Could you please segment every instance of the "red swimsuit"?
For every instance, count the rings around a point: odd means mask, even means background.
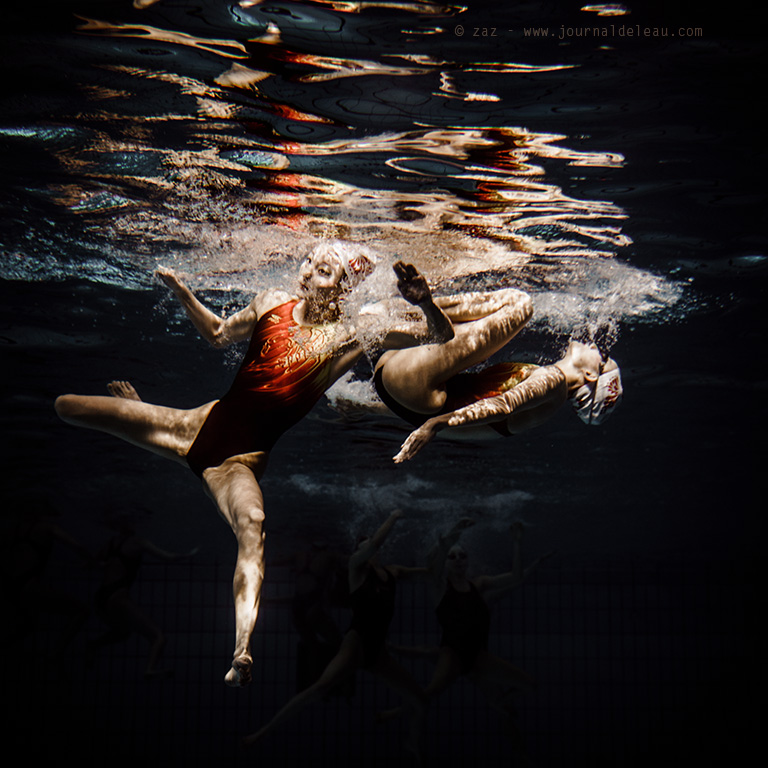
[[[293,318],[293,309],[299,301],[293,300],[266,312],[256,323],[247,352],[230,390],[213,406],[186,456],[190,468],[200,476],[205,468],[218,466],[229,457],[259,451],[269,451],[282,434],[305,417],[330,385],[332,350],[327,330],[320,327],[300,326]]]
[[[539,366],[528,363],[502,362],[476,372],[458,374],[447,381],[445,387],[447,396],[443,408],[437,413],[442,414],[449,413],[476,402],[502,394],[516,386],[527,378]],[[399,403],[385,388],[382,378],[382,366],[376,370],[374,377],[374,386],[381,400],[394,413],[416,427],[421,426],[433,415],[416,412]],[[503,436],[510,436],[505,419],[500,416],[499,421],[491,422],[487,425]]]

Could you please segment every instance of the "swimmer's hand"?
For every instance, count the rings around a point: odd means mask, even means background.
[[[424,276],[420,274],[414,265],[398,261],[393,266],[393,270],[396,272],[398,289],[405,300],[414,305],[418,305],[427,302],[431,301],[431,292]]]
[[[183,287],[183,284],[180,278],[175,271],[169,268],[160,266],[156,269],[155,273],[165,285],[175,292]]]
[[[438,432],[447,426],[447,420],[446,416],[437,416],[426,421],[423,425],[412,432],[403,444],[398,454],[393,457],[394,463],[401,463],[412,458],[429,442],[435,437]]]

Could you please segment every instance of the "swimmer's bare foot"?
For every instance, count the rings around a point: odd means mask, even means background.
[[[108,384],[108,389],[111,395],[119,398],[140,401],[142,400],[131,383],[127,381],[113,381]]]
[[[247,655],[242,655],[233,660],[232,665],[230,669],[225,676],[225,683],[231,687],[243,687],[251,683],[252,658]]]

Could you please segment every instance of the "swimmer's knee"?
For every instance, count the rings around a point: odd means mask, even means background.
[[[504,295],[505,293],[503,310],[514,316],[517,321],[527,322],[533,316],[534,310],[533,300],[527,292],[514,288],[503,289]]]
[[[532,317],[534,312],[533,301],[529,294],[519,291],[518,306],[523,317],[526,322]]]

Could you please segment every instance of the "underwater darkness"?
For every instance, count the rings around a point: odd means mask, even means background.
[[[492,612],[491,650],[534,676],[537,690],[514,698],[519,738],[509,741],[493,711],[467,680],[459,680],[431,710],[425,735],[426,765],[645,766],[668,760],[703,766],[746,761],[758,732],[758,583],[763,547],[757,483],[764,456],[766,215],[764,132],[756,114],[766,88],[762,33],[753,4],[705,10],[667,3],[622,3],[623,15],[605,16],[579,2],[467,3],[466,7],[423,2],[160,0],[141,9],[127,0],[63,0],[4,8],[0,113],[0,347],[2,371],[4,743],[37,766],[64,759],[83,765],[406,765],[402,724],[374,720],[398,699],[366,672],[357,673],[353,695],[317,703],[253,748],[238,746],[295,692],[299,653],[288,607],[294,576],[285,559],[319,541],[346,554],[396,506],[405,514],[382,551],[384,561],[420,565],[437,535],[465,515],[477,521],[462,539],[476,574],[510,569],[509,524],[524,520],[523,560],[556,552]],[[266,502],[267,568],[262,609],[253,642],[254,684],[240,691],[223,685],[233,643],[231,581],[236,541],[189,470],[102,434],[70,427],[57,419],[52,403],[59,393],[106,394],[106,382],[127,378],[147,401],[188,409],[220,396],[230,384],[242,351],[207,347],[153,271],[170,265],[218,312],[231,313],[263,287],[293,287],[297,265],[312,243],[330,237],[364,243],[390,261],[398,255],[418,265],[438,293],[520,286],[534,297],[535,319],[497,358],[552,362],[574,332],[606,322],[613,330],[611,354],[621,365],[624,401],[606,424],[587,429],[567,408],[533,432],[490,443],[437,440],[405,465],[390,461],[410,429],[396,418],[372,415],[347,420],[325,399],[275,446],[262,486]],[[178,563],[146,558],[131,592],[168,637],[163,659],[173,677],[144,680],[147,641],[135,633],[88,661],[87,644],[101,629],[91,609],[100,571],[60,539],[38,545],[22,536],[29,519],[40,512],[93,553],[113,534],[108,523],[128,514],[139,533],[167,551],[197,553]],[[401,586],[390,638],[403,646],[437,642],[432,601],[424,584]],[[61,641],[75,601],[90,611],[70,643]],[[702,29],[691,36],[627,36],[631,23],[655,30]],[[626,32],[602,37],[564,32],[613,24]],[[425,685],[430,664],[409,659],[403,663]],[[534,39],[524,31],[547,26],[554,37]],[[354,372],[359,383],[371,377],[366,359]],[[343,631],[349,612],[337,606],[334,615]]]

